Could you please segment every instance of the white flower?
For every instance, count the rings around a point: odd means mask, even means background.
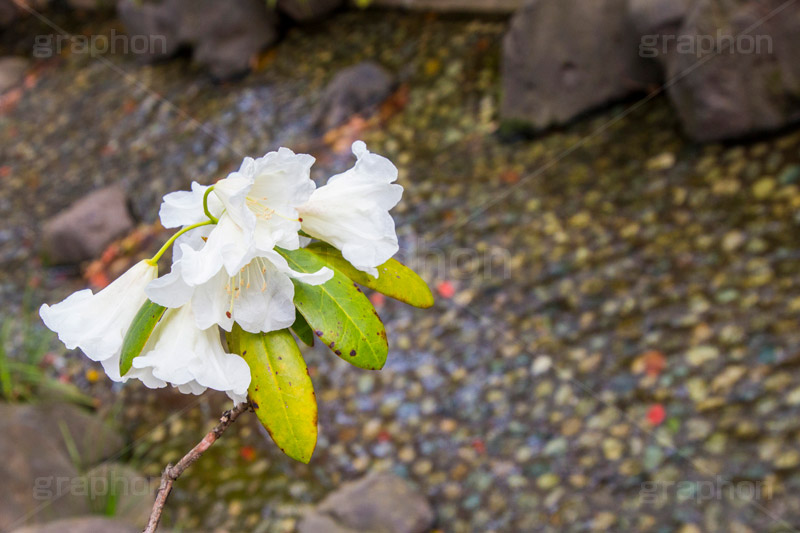
[[[182,275],[189,285],[197,285],[207,282],[224,267],[230,277],[235,275],[258,252],[267,252],[278,246],[291,250],[299,247],[300,222],[297,207],[308,201],[315,187],[309,173],[315,158],[304,154],[297,154],[286,148],[281,148],[276,152],[270,152],[260,159],[245,158],[240,169],[214,185],[213,194],[209,194],[209,209],[219,221],[208,235],[206,245],[183,259]],[[191,192],[185,191],[165,196],[160,213],[164,226],[189,226],[205,219],[202,199],[207,188],[193,185]]]
[[[251,379],[249,367],[242,357],[236,354],[226,353],[222,346],[218,329],[214,327],[203,330],[197,329],[190,305],[167,310],[151,336],[141,355],[133,359],[131,372],[139,372],[151,375],[158,381],[144,384],[155,389],[170,383],[184,393],[200,394],[208,388],[225,392],[237,404],[246,401],[247,392]]]
[[[201,185],[196,182],[192,182],[190,191],[178,191],[170,193],[164,196],[159,212],[161,223],[165,228],[173,228],[195,224],[207,220],[203,207],[203,199],[210,186]],[[209,211],[215,216],[219,216],[223,207],[219,199],[212,195],[208,196]]]
[[[110,378],[116,381],[123,381],[119,374],[119,360],[124,338],[135,316],[146,300],[145,286],[157,277],[157,267],[142,260],[97,294],[88,289],[75,292],[63,301],[52,306],[44,304],[40,307],[39,313],[46,326],[58,334],[60,340],[70,349],[81,348],[90,359],[102,362],[103,366]]]
[[[193,308],[197,327],[203,330],[217,324],[229,332],[236,321],[244,330],[253,333],[274,331],[290,327],[295,320],[294,287],[291,278],[313,285],[325,283],[334,275],[329,268],[323,268],[314,273],[300,273],[292,270],[284,258],[272,250],[247,257],[247,264],[231,277],[225,270],[220,270],[204,283],[194,286],[187,284],[182,271],[187,260],[193,260],[198,253],[188,243],[182,243],[180,253],[180,259],[174,262],[170,273],[150,283],[146,290],[148,297],[157,304],[172,308],[183,306],[190,303]]]
[[[355,141],[351,149],[358,159],[354,167],[341,174],[331,177],[325,185],[315,190],[307,203],[299,208],[302,230],[311,236],[329,243],[341,250],[343,256],[356,268],[377,277],[377,267],[392,257],[399,248],[393,219],[388,211],[400,201],[403,190],[402,186],[393,183],[397,178],[397,169],[387,158],[368,152],[364,141]]]

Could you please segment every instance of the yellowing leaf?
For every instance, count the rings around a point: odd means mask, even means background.
[[[294,339],[288,329],[266,333],[255,334],[243,331],[236,323],[228,338],[229,349],[241,355],[249,365],[251,373],[251,382],[248,392],[254,410],[259,420],[267,430],[278,447],[288,456],[303,463],[309,462],[315,448],[317,439],[317,405],[312,383],[305,363]]]
[[[357,283],[410,305],[421,308],[430,308],[434,303],[433,294],[425,282],[412,270],[396,260],[392,259],[377,267],[379,274],[378,279],[355,268],[342,256],[340,251],[326,243],[320,242],[314,242],[307,248],[323,259],[327,265],[341,272]]]

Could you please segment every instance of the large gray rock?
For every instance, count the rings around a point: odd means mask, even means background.
[[[626,0],[528,0],[512,19],[510,28],[504,39],[503,58],[503,91],[502,112],[503,118],[527,123],[537,129],[566,123],[585,112],[643,90],[660,79],[660,74],[654,63],[645,60],[638,55],[639,38],[628,15]]]
[[[133,229],[133,221],[128,211],[126,195],[121,187],[115,185],[98,190],[79,200],[63,211],[44,221],[42,240],[43,253],[47,260],[55,264],[76,263],[97,257],[110,242]]]
[[[434,516],[432,508],[413,486],[403,479],[391,474],[372,474],[360,480],[344,485],[324,499],[314,510],[303,517],[298,527],[299,533],[422,533],[429,531],[433,524]]]
[[[277,8],[296,22],[302,23],[319,20],[328,15],[343,5],[344,0],[277,0]]]
[[[313,121],[316,127],[321,130],[325,130],[338,126],[344,122],[351,116],[357,113],[368,114],[375,110],[392,92],[394,84],[394,78],[387,70],[377,63],[370,61],[365,61],[344,69],[337,73],[325,88],[314,114]]]
[[[25,525],[88,513],[88,500],[80,490],[73,490],[80,479],[78,472],[54,436],[58,434],[58,427],[52,420],[48,426],[40,426],[23,417],[4,415],[13,414],[6,406],[0,405],[0,455],[0,480],[0,531],[5,531]]]
[[[41,431],[46,433],[48,442],[54,445],[64,457],[69,457],[73,464],[82,468],[90,467],[117,454],[124,446],[124,440],[119,433],[109,426],[99,417],[73,405],[65,404],[46,404],[42,405],[20,404],[0,404],[0,420],[18,427],[26,427],[33,431]]]
[[[671,80],[668,92],[688,134],[696,140],[707,141],[735,138],[776,129],[800,120],[800,63],[797,59],[800,51],[800,3],[787,3],[782,0],[740,0],[721,2],[714,0],[697,0],[695,7],[691,10],[679,32],[675,49],[668,57],[667,79]],[[710,50],[715,44],[720,46],[720,52]]]
[[[14,530],[12,533],[139,533],[141,529],[126,523],[120,521],[97,517],[88,516],[84,517],[61,520],[38,526],[25,527],[21,529]]]
[[[277,22],[279,16],[262,0],[181,0],[146,1],[134,0],[119,0],[117,8],[120,17],[130,36],[142,36],[150,42],[150,49],[139,54],[145,61],[153,61],[173,55],[181,46],[192,47],[194,61],[207,68],[214,77],[224,79],[236,76],[247,71],[254,55],[278,40]]]
[[[631,22],[639,34],[646,35],[656,35],[671,31],[674,32],[682,23],[690,8],[692,0],[628,0],[628,9]]]

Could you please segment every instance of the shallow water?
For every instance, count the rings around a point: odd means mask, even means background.
[[[349,143],[358,137],[397,163],[406,195],[396,214],[404,260],[415,265],[440,294],[436,307],[422,312],[388,301],[379,307],[390,337],[390,363],[378,374],[352,368],[320,347],[306,352],[320,405],[320,443],[310,466],[290,463],[253,424],[239,424],[177,483],[168,520],[184,527],[220,531],[291,531],[300,512],[342,482],[372,470],[392,470],[416,482],[432,502],[442,531],[786,531],[800,523],[799,419],[800,289],[797,230],[800,201],[800,133],[791,131],[757,142],[699,147],[686,141],[666,100],[658,98],[620,119],[624,104],[534,140],[501,143],[498,133],[498,53],[504,22],[390,13],[350,13],[320,27],[293,30],[275,50],[262,57],[262,69],[240,82],[216,86],[183,61],[140,67],[126,57],[64,57],[40,66],[35,85],[0,116],[0,152],[6,171],[0,198],[3,303],[14,303],[29,275],[42,275],[41,299],[54,300],[83,283],[59,270],[31,266],[39,220],[100,185],[122,181],[142,219],[154,221],[160,196],[195,179],[206,184],[234,169],[243,155],[258,155],[284,144],[317,156],[316,179],[350,166]],[[125,387],[126,419],[136,443],[132,460],[152,476],[196,442],[220,408],[208,399],[178,398]],[[402,87],[376,118],[354,121],[323,139],[310,134],[309,119],[323,84],[340,68],[370,57],[399,74]],[[759,497],[703,496],[704,484],[731,481],[759,489]],[[152,431],[173,412],[180,415]]]

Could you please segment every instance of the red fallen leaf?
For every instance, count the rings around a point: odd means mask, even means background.
[[[120,249],[118,243],[113,243],[106,247],[106,249],[101,253],[100,261],[106,264],[110,263],[119,256]]]
[[[410,90],[408,84],[403,84],[380,106],[379,115],[380,119],[385,122],[403,110],[408,105]]]
[[[385,303],[385,296],[380,293],[375,292],[370,294],[369,298],[371,302],[376,309],[379,309],[383,307]]]
[[[455,294],[456,290],[454,286],[451,282],[447,281],[441,281],[437,286],[437,290],[442,297],[448,299],[452,298]]]
[[[666,367],[666,358],[663,353],[657,350],[649,350],[637,357],[632,364],[631,369],[634,374],[645,374],[650,377],[658,377],[660,374]]]
[[[249,462],[253,461],[256,457],[256,452],[253,446],[242,446],[239,451],[241,457],[245,460]]]
[[[90,285],[98,289],[104,288],[110,284],[110,281],[105,271],[99,269],[86,276]]]
[[[648,409],[647,415],[647,419],[651,425],[656,426],[660,425],[665,420],[666,416],[666,412],[664,407],[660,404],[655,404]]]
[[[520,179],[520,175],[518,172],[509,169],[501,173],[500,176],[501,181],[506,184],[516,184]]]
[[[11,167],[7,165],[2,165],[4,166],[0,166],[0,177],[4,178],[9,176],[10,175],[12,170]]]
[[[645,373],[649,376],[657,377],[666,367],[666,358],[662,352],[655,350],[651,350],[644,354]]]
[[[485,454],[486,452],[486,447],[484,442],[480,439],[474,439],[471,444],[471,445],[476,452],[480,454]]]
[[[377,441],[381,443],[391,441],[392,439],[391,434],[387,431],[385,430],[381,430],[378,434],[376,438]]]

